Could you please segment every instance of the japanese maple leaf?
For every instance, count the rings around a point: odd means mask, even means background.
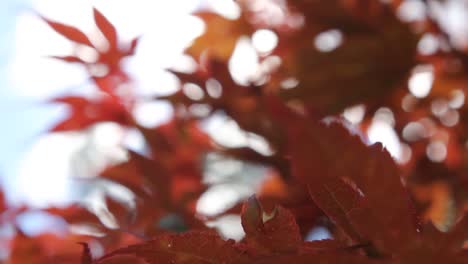
[[[274,98],[270,98],[273,114],[282,120],[287,134],[291,166],[295,177],[307,184],[313,199],[320,208],[357,243],[371,243],[381,251],[393,252],[398,250],[404,242],[413,239],[416,233],[416,228],[407,192],[402,183],[398,169],[389,154],[378,144],[368,147],[359,136],[351,134],[347,129],[337,122],[326,123],[317,119],[311,114],[302,115],[295,113]]]
[[[138,42],[138,38],[133,39],[130,43],[126,45],[128,47],[119,47],[118,33],[114,25],[98,10],[95,7],[93,10],[94,20],[98,28],[103,35],[107,44],[107,48],[98,48],[93,44],[88,36],[76,27],[53,21],[43,17],[42,18],[51,28],[61,35],[69,40],[78,44],[85,45],[90,47],[97,51],[99,55],[98,59],[93,63],[102,63],[110,67],[111,71],[119,67],[120,60],[125,57],[134,54]],[[57,57],[55,58],[66,60],[64,61],[83,63],[84,61],[77,57],[71,56],[66,56],[64,57]]]
[[[363,142],[362,138],[353,134],[339,121],[319,120],[311,113],[295,113],[275,98],[269,98],[272,111],[284,123],[289,142],[289,154],[294,176],[306,184],[315,203],[357,244],[362,246],[368,256],[375,258],[390,259],[400,258],[404,262],[409,254],[416,259],[427,259],[428,252],[435,252],[430,248],[437,248],[433,243],[440,240],[454,241],[450,250],[440,248],[434,251],[455,260],[466,260],[462,247],[468,235],[464,232],[460,232],[462,226],[466,226],[466,219],[460,222],[451,234],[443,234],[430,228],[422,229],[418,226],[412,206],[398,168],[393,160],[380,144],[369,146]],[[436,263],[436,253],[432,259]]]
[[[95,23],[105,39],[105,47],[94,45],[86,34],[77,28],[72,26],[53,21],[43,17],[42,18],[49,26],[62,36],[75,43],[81,45],[85,45],[93,49],[98,55],[94,61],[86,61],[76,55],[60,56],[52,56],[53,58],[65,61],[71,63],[77,63],[83,65],[87,70],[91,78],[102,91],[110,94],[115,95],[120,84],[128,82],[129,78],[126,73],[121,67],[121,62],[123,58],[134,54],[139,38],[135,38],[129,43],[120,43],[118,37],[118,33],[114,25],[98,10],[94,8],[93,11]],[[98,71],[95,69],[103,69]]]
[[[51,130],[51,132],[78,130],[85,129],[100,122],[115,122],[122,125],[125,125],[129,123],[129,115],[124,105],[122,105],[118,99],[113,97],[105,96],[98,99],[91,99],[75,96],[66,96],[62,97],[59,97],[52,100],[53,103],[59,103],[67,105],[70,108],[71,112],[69,116],[54,126]]]
[[[160,235],[149,241],[116,250],[92,262],[96,264],[102,264],[111,258],[129,258],[126,256],[135,256],[151,264],[174,263],[231,263],[235,264],[250,263],[286,263],[286,261],[311,261],[315,263],[331,263],[335,259],[339,259],[341,264],[346,258],[354,263],[373,263],[365,257],[347,249],[340,247],[338,243],[334,243],[330,241],[312,242],[303,242],[294,218],[287,210],[279,207],[267,220],[263,219],[263,211],[255,197],[251,197],[244,205],[242,216],[242,224],[246,233],[246,238],[242,241],[237,243],[232,240],[224,240],[217,233],[210,231],[192,231],[182,234],[170,234]]]

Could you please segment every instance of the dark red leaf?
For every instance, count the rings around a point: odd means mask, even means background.
[[[265,215],[270,219],[263,220],[265,213],[261,208],[259,203],[256,198],[253,196],[244,204],[241,217],[242,221],[242,225],[246,234],[246,241],[250,246],[254,248],[259,252],[267,252],[271,254],[275,254],[289,252],[293,252],[297,251],[302,243],[302,239],[300,235],[299,228],[296,223],[293,215],[288,211],[281,207],[276,207],[270,216]]]
[[[130,225],[134,223],[136,214],[137,214],[136,210],[127,205],[120,201],[118,201],[106,195],[105,200],[106,206],[109,211],[117,222],[119,227],[122,229],[126,230]]]
[[[139,258],[134,256],[124,255],[120,255],[112,257],[99,262],[99,264],[148,264],[147,262]]]
[[[81,260],[81,264],[91,264],[92,262],[92,257],[90,249],[87,243],[79,242],[78,244],[82,245],[83,249]]]
[[[269,257],[253,263],[258,264],[316,264],[364,264],[391,264],[395,262],[384,260],[373,260],[361,255],[357,254],[352,254],[348,252],[338,251],[332,251],[327,253],[315,254],[299,254],[279,256]]]
[[[408,195],[402,183],[398,169],[389,154],[378,144],[368,147],[358,135],[354,135],[338,122],[328,122],[320,121],[312,115],[300,115],[289,110],[278,101],[272,100],[271,105],[274,112],[284,123],[288,134],[290,155],[293,173],[300,180],[308,184],[311,196],[317,204],[323,210],[357,243],[365,244],[369,242],[383,252],[398,252],[405,242],[414,239],[416,232],[416,228]]]
[[[149,264],[173,263],[184,264],[204,264],[211,263],[216,264],[221,263],[230,264],[228,263],[237,264],[249,263],[249,256],[243,249],[236,246],[232,240],[228,241],[221,239],[218,235],[211,232],[190,232],[180,235],[165,235],[159,236],[150,241],[144,243],[131,246],[117,250],[105,256],[95,263],[98,264],[111,257],[122,255],[132,255],[143,259]]]

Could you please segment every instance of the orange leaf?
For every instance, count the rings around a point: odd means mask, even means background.
[[[215,58],[227,61],[231,55],[239,38],[244,35],[249,36],[254,30],[252,26],[242,17],[236,20],[231,20],[217,14],[208,12],[197,12],[195,15],[201,18],[206,24],[205,31],[201,36],[197,38],[193,44],[188,48],[187,52],[191,55],[198,59],[198,58],[204,51],[208,51],[210,55]]]

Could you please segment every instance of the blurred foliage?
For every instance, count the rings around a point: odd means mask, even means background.
[[[143,99],[134,92],[132,79],[122,65],[122,59],[134,55],[139,38],[126,43],[119,41],[118,30],[95,8],[94,19],[106,45],[99,45],[77,28],[42,18],[51,28],[80,47],[85,45],[99,54],[93,62],[80,57],[80,53],[54,58],[84,67],[95,85],[96,93],[90,98],[69,95],[52,99],[52,103],[66,104],[71,114],[51,128],[51,132],[86,132],[102,122],[113,122],[129,133],[136,130],[145,140],[145,151],[127,150],[127,160],[117,164],[109,164],[97,177],[120,185],[132,191],[132,201],[106,195],[100,208],[84,202],[64,208],[49,208],[42,211],[63,219],[71,228],[63,235],[44,234],[28,237],[17,227],[16,218],[30,208],[17,208],[1,203],[1,225],[14,227],[14,235],[4,239],[1,245],[9,254],[3,263],[274,263],[467,263],[468,218],[464,217],[467,211],[468,163],[468,108],[465,102],[468,73],[468,48],[452,45],[452,36],[440,26],[440,17],[434,16],[432,1],[419,1],[427,12],[423,18],[404,22],[397,14],[408,1],[346,0],[257,0],[253,1],[237,0],[241,13],[236,19],[227,18],[210,10],[199,11],[194,14],[206,23],[205,31],[185,52],[195,60],[196,67],[192,73],[170,70],[180,81],[180,89],[173,94]],[[230,162],[262,166],[260,177],[248,169],[243,172],[248,184],[255,184],[256,194],[243,203],[235,202],[216,215],[205,215],[197,211],[197,203],[202,195],[222,181],[205,177],[213,163],[214,156],[220,161],[219,178]],[[246,38],[250,44],[261,33],[278,40],[268,49],[256,49],[257,69],[241,81],[230,66],[236,50]],[[200,124],[220,114],[231,120],[253,141],[245,147],[230,147],[214,140]],[[137,103],[148,99],[169,102],[175,111],[171,121],[155,127],[145,127],[136,121],[133,111]],[[396,130],[403,157],[391,157],[381,144],[370,145],[365,132],[378,120]],[[245,236],[240,241],[226,240],[208,223],[232,214],[240,216]],[[330,240],[306,241],[308,232],[319,226],[325,227],[332,233]],[[362,111],[362,117],[351,118],[345,114],[352,109]],[[265,144],[263,151],[258,148],[259,141]]]

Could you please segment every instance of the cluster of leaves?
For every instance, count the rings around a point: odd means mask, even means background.
[[[134,120],[132,110],[141,98],[127,89],[131,80],[122,66],[122,59],[134,54],[139,39],[126,43],[120,43],[116,28],[98,10],[94,10],[95,21],[107,45],[96,46],[84,33],[74,27],[44,19],[55,31],[80,46],[88,46],[98,54],[96,61],[86,61],[77,55],[54,58],[85,67],[98,92],[91,98],[71,96],[56,98],[52,102],[66,104],[71,110],[70,115],[51,129],[55,132],[82,131],[101,122],[113,122],[125,128],[138,130],[145,140],[148,152],[142,153],[128,150],[128,160],[105,169],[99,176],[126,187],[135,195],[135,207],[129,207],[111,198],[106,199],[107,212],[118,224],[118,228],[110,228],[84,206],[78,204],[63,208],[50,208],[44,211],[62,218],[72,226],[85,225],[101,236],[69,234],[61,237],[48,234],[29,238],[18,229],[10,244],[10,259],[5,263],[74,263],[91,264],[120,263],[452,263],[467,263],[468,218],[466,218],[468,177],[468,107],[459,98],[466,93],[468,70],[468,54],[465,49],[451,45],[450,36],[439,27],[436,19],[428,15],[421,21],[402,23],[395,14],[403,1],[351,0],[308,1],[304,0],[277,1],[237,0],[242,15],[233,20],[209,11],[195,13],[206,23],[206,31],[185,51],[196,60],[196,71],[189,73],[171,71],[179,78],[181,87],[196,87],[203,96],[194,98],[186,89],[153,99],[168,101],[176,112],[169,122],[153,128],[144,127]],[[241,241],[226,240],[205,224],[214,217],[205,217],[197,213],[195,204],[209,186],[203,180],[203,158],[210,153],[261,165],[270,169],[257,193],[241,205],[233,206],[223,214],[240,214],[245,235]],[[258,52],[260,70],[244,84],[234,80],[228,65],[239,38],[249,36],[261,29],[271,30],[278,38],[278,45],[269,52]],[[272,151],[267,155],[250,147],[232,148],[217,144],[199,126],[200,122],[220,112],[233,119],[241,129],[264,139]],[[394,127],[412,156],[406,162],[398,165],[380,144],[369,145],[364,133],[382,107],[394,115]],[[409,93],[407,85],[413,69],[422,66],[431,67],[434,80],[432,89],[426,97],[418,98]],[[341,34],[341,43],[332,49],[324,50],[314,44],[314,38],[331,30]],[[361,123],[351,125],[339,115],[354,105],[366,106]],[[418,50],[418,43],[427,35],[436,37],[442,47],[429,54]],[[331,239],[306,241],[308,232],[317,225],[327,226],[332,235]],[[446,158],[435,163],[426,151],[436,141],[446,149]],[[25,209],[3,207],[3,224]],[[200,115],[191,110],[201,105],[210,111]],[[447,122],[455,114],[459,122]],[[84,250],[76,245],[76,241],[82,242]]]

